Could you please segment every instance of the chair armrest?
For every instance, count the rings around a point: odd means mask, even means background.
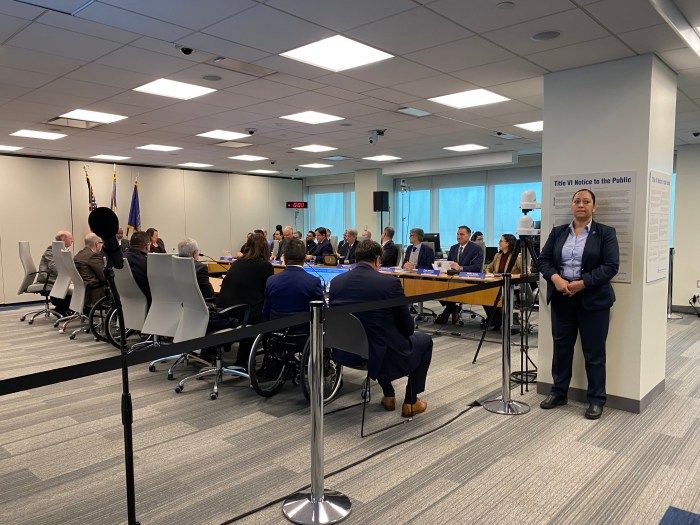
[[[230,314],[233,310],[244,309],[243,319],[241,321],[240,326],[247,326],[250,315],[251,307],[249,304],[245,304],[241,303],[243,304],[238,304],[227,307],[223,309],[217,309],[218,313],[223,314]]]

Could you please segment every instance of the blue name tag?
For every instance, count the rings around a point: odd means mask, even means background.
[[[479,278],[482,279],[486,277],[485,273],[464,272],[459,272],[459,277],[475,278]]]
[[[440,271],[439,270],[427,269],[420,269],[420,267],[417,271],[417,274],[422,275],[439,275]]]

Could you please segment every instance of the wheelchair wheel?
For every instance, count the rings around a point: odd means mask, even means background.
[[[91,334],[94,336],[95,340],[109,342],[105,332],[106,322],[108,313],[112,306],[110,298],[106,296],[99,299],[92,307],[89,313],[88,320],[88,324]]]
[[[323,376],[322,380],[323,396],[323,401],[324,405],[332,401],[337,395],[342,385],[342,365],[333,361],[330,349],[324,347],[323,356]],[[307,400],[310,400],[310,391],[308,367],[310,358],[310,341],[307,340],[304,350],[301,363],[301,382],[303,394]]]
[[[108,311],[107,318],[105,325],[105,334],[109,342],[118,349],[121,349],[121,336],[119,323],[117,310],[113,307]],[[125,333],[127,339],[136,332],[133,330],[127,329]]]
[[[259,334],[254,341],[249,358],[248,369],[251,385],[258,394],[264,397],[270,397],[279,392],[285,383],[288,369],[289,357],[283,345],[279,344],[278,337],[271,334]]]

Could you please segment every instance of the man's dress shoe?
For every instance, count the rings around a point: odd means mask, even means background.
[[[434,323],[437,324],[446,324],[449,317],[448,313],[443,312],[436,317]]]
[[[427,405],[427,401],[417,398],[415,403],[412,404],[408,403],[404,403],[402,406],[402,417],[410,417],[417,414],[421,413],[426,411]]]
[[[396,405],[396,401],[395,397],[391,396],[391,397],[384,396],[381,400],[382,405],[387,411],[391,411],[395,410]]]
[[[585,417],[588,419],[598,419],[601,417],[603,410],[603,406],[601,405],[589,404],[588,408],[585,412]]]
[[[551,395],[551,394],[546,397],[546,399],[539,404],[542,409],[552,409],[558,406],[565,405],[568,403],[567,397]]]
[[[456,325],[458,322],[460,318],[460,314],[459,310],[456,310],[452,312],[451,317],[452,317],[451,321],[452,325]]]

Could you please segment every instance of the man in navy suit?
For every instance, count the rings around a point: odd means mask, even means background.
[[[307,260],[315,262],[317,264],[322,264],[324,256],[329,255],[333,255],[333,248],[328,237],[326,228],[320,227],[315,230],[317,244],[313,252],[306,256]]]
[[[308,311],[310,302],[316,300],[324,300],[323,287],[319,278],[306,272],[303,267],[306,249],[303,240],[291,239],[285,243],[285,250],[283,254],[285,259],[286,267],[283,271],[268,278],[266,284],[263,311],[263,316],[266,321],[280,314],[288,314]]]
[[[346,264],[355,264],[355,252],[357,245],[357,230],[353,229],[347,229],[344,233],[344,242],[338,249],[338,257],[340,262]]]
[[[610,281],[617,274],[619,266],[619,248],[615,228],[591,220],[595,209],[595,195],[586,188],[574,193],[571,208],[574,217],[571,223],[553,228],[538,257],[538,269],[547,282],[547,301],[551,306],[551,317],[553,344],[552,376],[553,384],[549,395],[540,405],[544,410],[567,404],[567,395],[572,373],[572,366],[575,342],[580,334],[588,384],[587,389],[588,408],[584,414],[587,419],[597,419],[601,416],[606,399],[605,382],[606,340],[608,332],[610,310],[615,300],[615,295]]]
[[[450,261],[450,265],[451,269],[461,272],[467,272],[478,273],[482,271],[484,257],[484,253],[479,245],[470,241],[471,231],[468,226],[462,225],[458,227],[456,236],[457,240],[457,244],[451,246],[447,260]],[[457,303],[439,301],[445,308],[443,312],[435,318],[435,324],[445,324],[452,314],[452,324],[456,324],[459,317],[459,307]]]
[[[432,265],[435,260],[435,253],[433,249],[428,246],[422,244],[424,236],[424,231],[420,228],[412,228],[409,233],[409,240],[411,244],[406,250],[403,262],[403,268],[407,270],[422,269],[432,269]]]
[[[398,247],[394,244],[393,239],[395,232],[394,227],[388,226],[383,229],[381,238],[382,242],[382,258],[381,265],[384,267],[391,267],[396,266],[399,254]]]
[[[355,313],[366,331],[369,344],[369,359],[367,365],[370,378],[378,380],[383,392],[382,404],[386,410],[394,410],[396,401],[391,381],[409,375],[402,412],[403,418],[425,411],[428,402],[416,396],[425,390],[426,378],[432,355],[433,342],[429,335],[421,332],[414,332],[414,323],[406,303],[399,306]],[[366,240],[359,243],[355,253],[357,265],[354,269],[333,279],[330,289],[330,307],[357,303],[405,297],[399,279],[377,272],[381,264],[381,247],[377,242]],[[350,366],[360,366],[359,357],[336,349],[333,354],[336,362]]]

